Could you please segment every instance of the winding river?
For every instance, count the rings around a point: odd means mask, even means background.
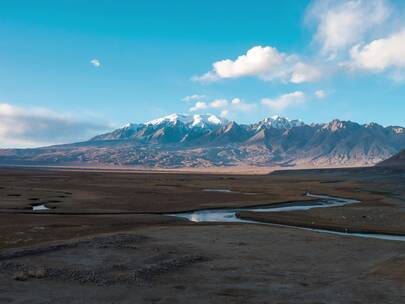
[[[325,233],[343,236],[348,236],[379,239],[397,241],[405,241],[405,236],[397,235],[370,233],[363,233],[341,232],[325,229],[307,228],[290,225],[284,225],[267,223],[259,221],[242,219],[236,216],[239,211],[266,212],[276,212],[299,211],[303,211],[316,208],[327,208],[343,206],[351,204],[360,203],[359,201],[352,199],[341,198],[323,195],[319,195],[308,193],[305,195],[317,199],[313,201],[306,201],[287,203],[274,204],[267,206],[226,209],[206,209],[188,212],[182,212],[168,215],[188,219],[190,221],[197,222],[214,222],[223,223],[230,222],[251,223],[267,225],[287,226],[289,227],[321,233]],[[220,189],[216,192],[225,192],[224,189]],[[232,193],[229,189],[226,193]],[[209,191],[215,192],[214,188]]]

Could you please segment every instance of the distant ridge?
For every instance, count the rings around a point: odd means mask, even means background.
[[[225,166],[282,166],[286,167],[301,166],[313,167],[334,166],[355,166],[374,165],[392,156],[405,148],[405,133],[403,127],[394,126],[384,127],[375,123],[364,124],[336,119],[328,123],[307,124],[299,120],[292,120],[279,116],[273,116],[252,124],[241,124],[213,115],[203,115],[173,114],[142,123],[130,123],[111,132],[99,135],[85,142],[31,149],[0,149],[0,164],[27,164],[60,165],[70,164],[81,165],[118,165],[161,168],[206,167]]]

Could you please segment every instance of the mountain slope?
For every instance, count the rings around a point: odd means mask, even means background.
[[[405,170],[405,150],[402,150],[402,151],[387,159],[379,163],[378,166],[389,167],[393,167],[404,168]]]
[[[0,150],[0,163],[15,164],[80,164],[94,165],[105,164],[168,168],[248,165],[259,166],[291,166],[302,165],[319,167],[324,166],[349,166],[372,165],[390,157],[405,147],[405,133],[403,127],[383,127],[374,123],[363,125],[353,122],[336,120],[323,124],[306,124],[298,120],[289,120],[280,116],[271,117],[250,125],[244,125],[211,115],[193,115],[173,114],[141,124],[130,124],[108,133],[97,136],[86,142],[32,149],[12,149]]]

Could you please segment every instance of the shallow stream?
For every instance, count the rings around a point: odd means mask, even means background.
[[[252,223],[268,225],[276,225],[274,224],[251,220],[247,220],[237,217],[237,213],[242,211],[263,212],[276,212],[299,211],[303,211],[315,208],[327,208],[343,206],[361,202],[353,199],[341,198],[323,195],[319,195],[308,193],[305,195],[317,199],[312,201],[301,201],[267,205],[269,206],[249,207],[226,209],[209,209],[177,213],[169,215],[189,220],[195,222],[218,222],[220,223],[229,222]],[[324,229],[306,228],[290,225],[282,225],[276,224],[280,226],[287,226],[305,230],[338,235],[388,240],[405,241],[405,236],[385,234],[369,233],[362,233],[340,232]],[[232,193],[233,191],[225,189],[219,189],[215,191],[215,189],[210,189],[210,191],[217,192]]]

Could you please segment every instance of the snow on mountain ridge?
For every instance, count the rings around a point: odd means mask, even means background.
[[[182,114],[177,114],[175,113],[159,118],[146,122],[145,125],[152,125],[157,126],[166,123],[176,124],[177,122],[181,122],[187,126],[204,128],[206,127],[217,126],[225,124],[229,121],[211,114],[196,114],[192,115]]]
[[[280,129],[290,129],[294,127],[306,125],[300,120],[291,120],[285,117],[282,117],[278,115],[275,115],[264,119],[257,124],[257,129],[259,129],[265,127],[270,127]]]
[[[145,125],[158,125],[163,123],[166,122],[174,123],[174,124],[178,121],[180,121],[184,123],[189,123],[190,121],[190,115],[183,114],[179,114],[173,113],[175,114],[172,114],[162,117],[146,122]]]

